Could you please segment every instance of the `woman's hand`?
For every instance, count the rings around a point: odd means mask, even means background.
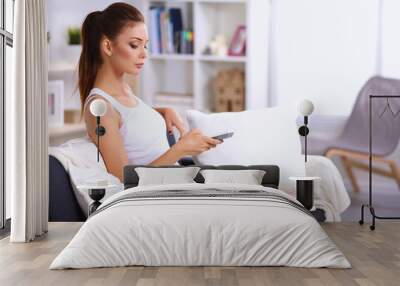
[[[182,136],[179,140],[173,147],[177,148],[183,155],[197,155],[203,152],[215,147],[219,144],[223,142],[222,140],[213,139],[213,138],[203,135],[199,129],[194,129]]]
[[[168,108],[156,108],[157,111],[163,116],[166,123],[167,129],[169,134],[172,134],[173,130],[173,127],[176,127],[180,133],[181,138],[186,132],[186,129],[184,125],[183,121],[176,111],[174,109]]]

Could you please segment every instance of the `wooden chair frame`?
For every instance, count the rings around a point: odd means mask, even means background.
[[[354,192],[360,192],[360,189],[353,171],[353,168],[362,169],[360,170],[369,171],[369,167],[367,163],[361,162],[362,161],[369,161],[369,154],[365,153],[342,149],[331,148],[326,152],[325,156],[331,159],[335,156],[339,157],[351,182],[352,187]],[[380,163],[387,164],[389,168],[389,171],[379,167],[372,167],[372,172],[385,177],[392,178],[396,181],[400,191],[400,170],[397,165],[395,161],[381,156],[372,156],[372,161]]]

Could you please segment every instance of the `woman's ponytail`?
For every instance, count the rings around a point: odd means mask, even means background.
[[[81,55],[79,61],[79,75],[78,84],[80,93],[81,103],[81,115],[83,112],[84,103],[90,91],[93,88],[99,66],[101,65],[102,61],[100,54],[100,41],[102,34],[101,21],[102,11],[97,11],[89,14],[85,19],[83,23],[81,31],[82,43],[82,48]]]

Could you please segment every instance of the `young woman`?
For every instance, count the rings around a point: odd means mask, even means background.
[[[96,121],[89,109],[90,102],[96,98],[103,98],[107,103],[107,113],[101,119],[102,124],[106,129],[105,135],[101,137],[100,151],[108,171],[123,181],[123,166],[128,164],[167,165],[175,164],[182,157],[188,155],[196,155],[216,146],[222,142],[203,135],[199,130],[186,131],[181,119],[175,111],[169,108],[151,108],[140,99],[134,95],[129,87],[124,81],[124,74],[139,74],[144,65],[147,53],[148,36],[143,16],[135,7],[125,3],[114,3],[104,10],[90,13],[86,18],[82,27],[82,50],[79,63],[79,88],[82,106],[82,113],[84,117],[88,134],[92,141],[96,144]],[[178,129],[181,136],[179,141],[170,148],[166,137],[167,131],[171,133],[174,126]]]

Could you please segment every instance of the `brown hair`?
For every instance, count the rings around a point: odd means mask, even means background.
[[[85,101],[94,85],[98,70],[102,63],[100,51],[100,41],[103,35],[111,40],[115,39],[125,25],[126,25],[130,22],[144,22],[144,18],[140,11],[133,6],[126,3],[119,2],[112,4],[102,11],[96,11],[87,15],[83,23],[81,31],[82,49],[79,61],[78,76],[78,85],[80,93],[81,105],[81,114],[83,114],[83,109]]]

